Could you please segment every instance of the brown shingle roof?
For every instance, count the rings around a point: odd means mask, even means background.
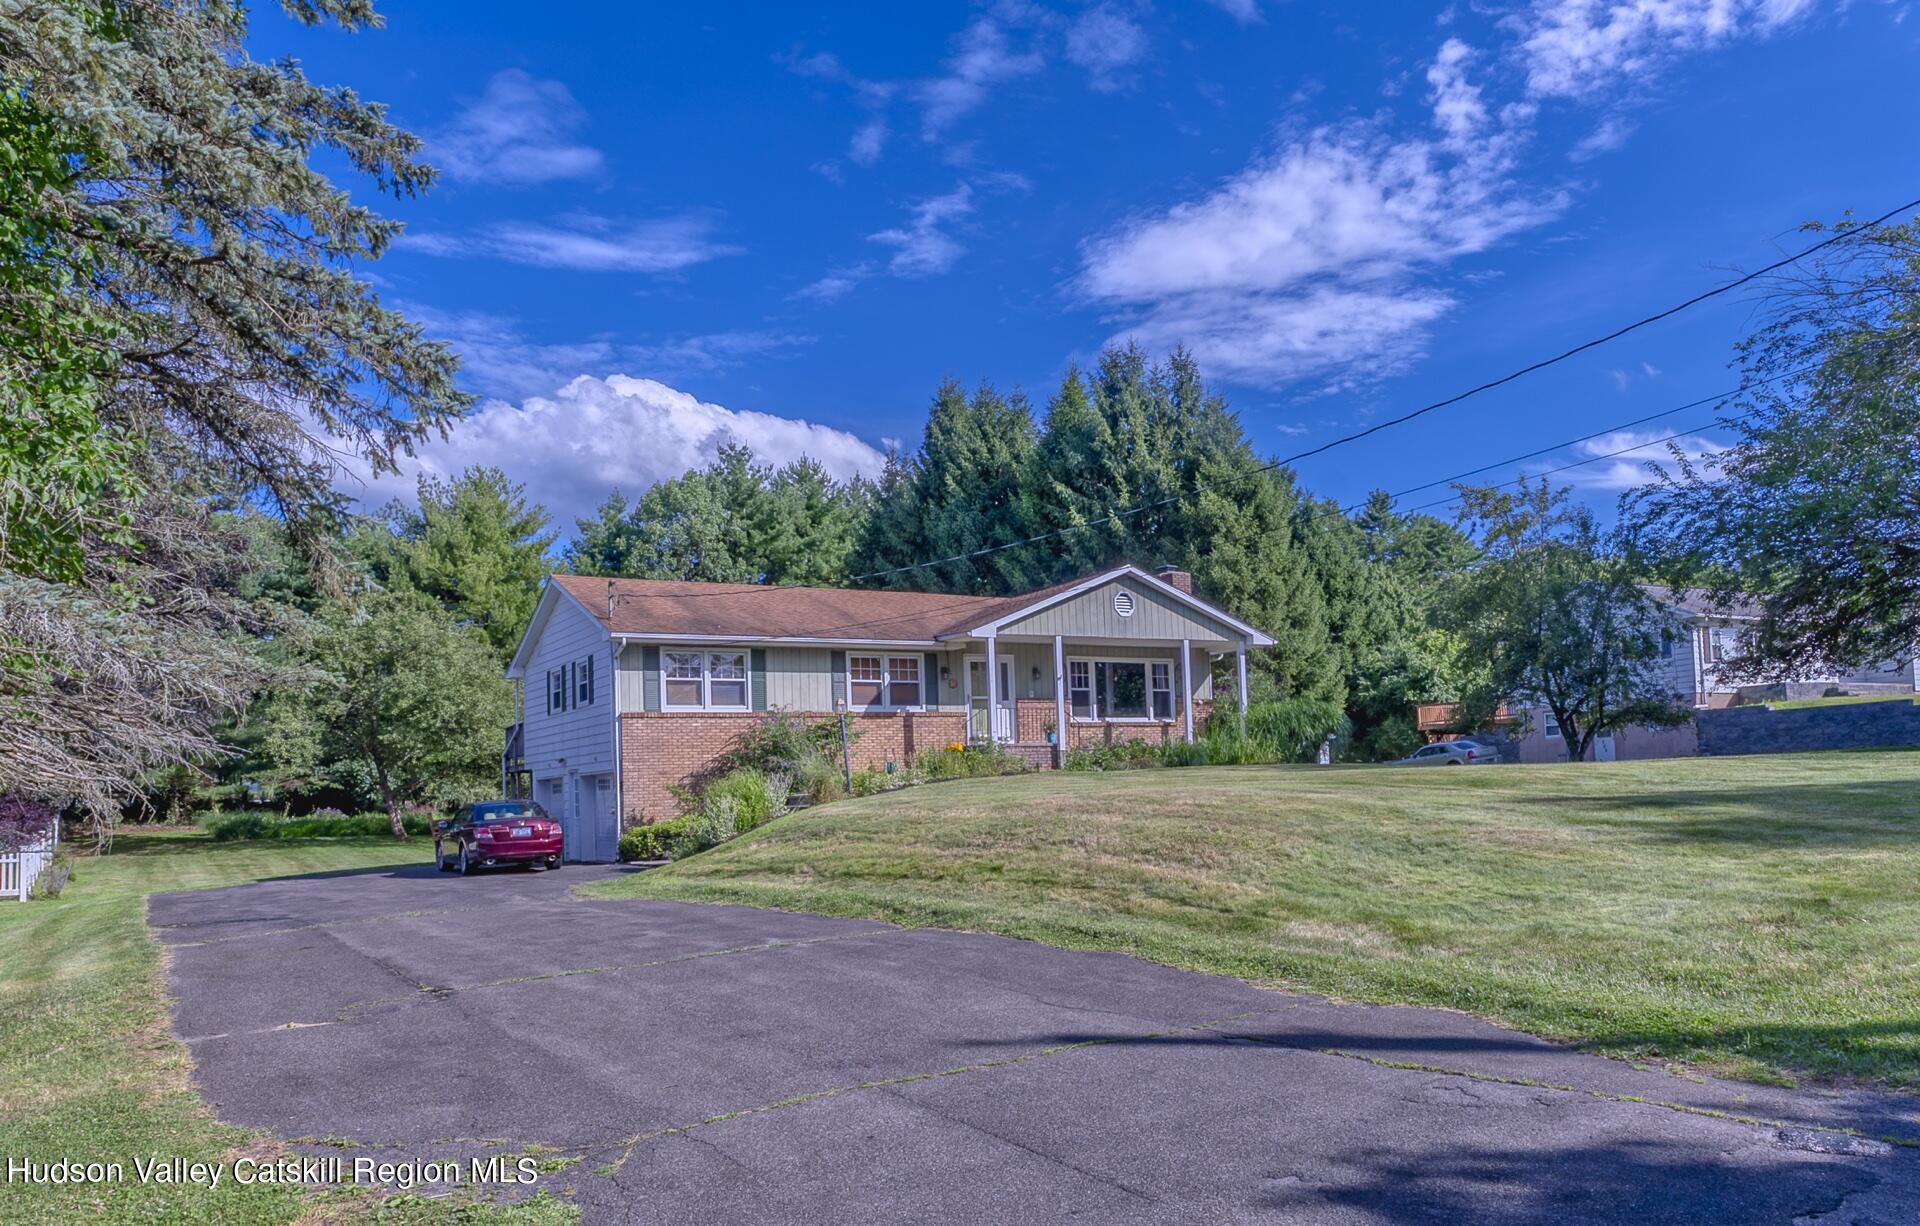
[[[915,592],[777,586],[555,575],[551,578],[616,633],[717,636],[749,638],[812,638],[857,641],[929,641],[943,634],[971,627],[1061,589],[1051,588],[1013,598],[947,595]],[[613,585],[612,612],[609,608],[609,582]]]

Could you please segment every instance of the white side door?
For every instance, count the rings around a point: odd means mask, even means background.
[[[1614,738],[1610,735],[1601,735],[1594,738],[1595,761],[1608,762],[1615,761],[1617,752]]]
[[[988,692],[986,663],[984,657],[970,657],[967,661],[969,728],[970,738],[979,742],[987,740],[988,710]],[[998,703],[992,714],[993,739],[1009,743],[1013,740],[1015,703],[1012,660],[1003,657],[996,659],[999,674]]]

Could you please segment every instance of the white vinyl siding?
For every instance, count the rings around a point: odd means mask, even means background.
[[[605,674],[608,669],[610,645],[599,623],[563,594],[558,597],[528,660],[525,729],[525,758],[536,779],[557,770],[612,769],[612,715]],[[565,708],[548,711],[553,692],[564,684]],[[590,691],[583,683],[586,660],[593,661]],[[564,673],[564,683],[549,680]],[[581,700],[590,693],[591,703]]]

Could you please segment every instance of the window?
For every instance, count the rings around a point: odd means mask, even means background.
[[[1556,719],[1550,716],[1545,719],[1544,734],[1547,739],[1560,739],[1562,734]]]
[[[890,657],[850,655],[847,664],[849,706],[856,709],[882,710],[920,707],[923,703],[922,662],[920,656],[898,656]]]
[[[574,689],[576,706],[591,706],[594,701],[594,657],[588,656],[582,658],[574,667]]]
[[[916,656],[888,658],[888,705],[896,707],[916,707],[921,705],[921,659]]]
[[[1144,719],[1149,715],[1146,662],[1098,661],[1095,666],[1096,682],[1105,716],[1112,719]]]
[[[1713,662],[1723,662],[1738,655],[1738,631],[1731,627],[1714,627],[1709,630],[1709,659]]]
[[[747,653],[740,651],[701,652],[681,651],[662,651],[663,706],[667,709],[722,709],[745,710],[749,707]]]
[[[1096,715],[1091,678],[1091,664],[1084,660],[1069,661],[1068,670],[1068,682],[1070,713],[1071,718],[1092,720]]]
[[[1663,630],[1661,635],[1660,650],[1659,654],[1662,659],[1672,659],[1674,652],[1674,636],[1670,630]]]
[[[884,693],[885,673],[881,658],[876,656],[850,656],[848,660],[849,705],[858,708],[872,708],[881,706]]]
[[[698,707],[704,705],[704,652],[662,652],[663,672],[664,705],[668,707]]]
[[[1171,676],[1172,667],[1170,662],[1156,661],[1150,665],[1150,683],[1152,714],[1155,719],[1170,720],[1174,717],[1174,694]]]
[[[744,708],[748,706],[748,678],[746,652],[723,652],[707,654],[709,681],[707,705],[715,707],[731,707]]]
[[[568,689],[566,668],[556,669],[547,672],[548,690],[548,714],[566,710],[567,705]]]

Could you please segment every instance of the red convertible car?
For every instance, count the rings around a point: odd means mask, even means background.
[[[562,824],[533,801],[485,801],[463,807],[455,817],[434,823],[436,861],[441,871],[457,871],[466,876],[479,868],[514,863],[558,869],[564,856]]]

